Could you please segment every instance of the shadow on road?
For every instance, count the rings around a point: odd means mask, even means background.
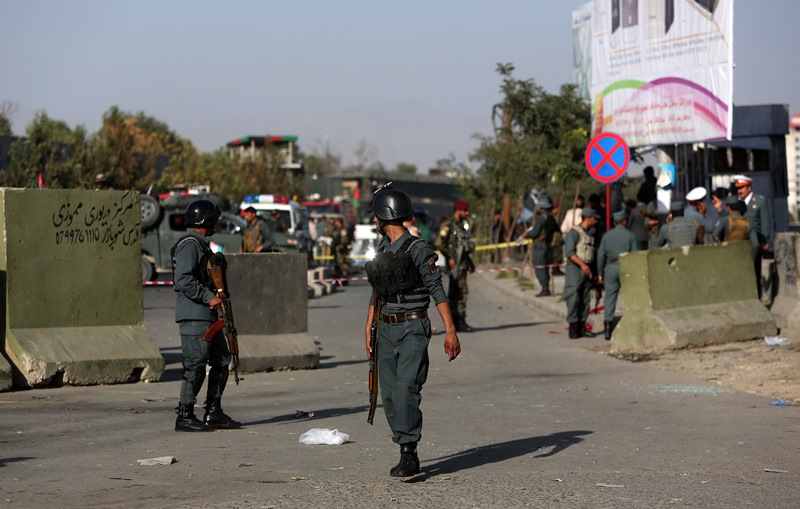
[[[367,364],[368,362],[367,358],[359,359],[352,359],[344,360],[336,362],[326,362],[327,360],[336,358],[334,356],[320,356],[320,366],[316,369],[325,369],[334,368],[338,366],[350,365],[357,364]]]
[[[530,322],[511,324],[505,324],[492,327],[475,327],[475,332],[481,332],[495,330],[501,330],[513,328],[524,327],[531,327],[541,325],[555,323],[559,323],[552,321],[548,321],[546,322]]]
[[[277,416],[267,419],[243,423],[244,425],[249,426],[264,424],[287,422],[291,421],[296,422],[324,419],[359,413],[366,413],[369,408],[365,405],[362,406],[316,410],[308,412],[299,410],[292,414]],[[314,416],[307,415],[312,412]]]
[[[35,459],[35,457],[11,457],[7,458],[0,458],[0,468],[7,466],[7,464],[12,463]]]
[[[594,432],[586,430],[577,430],[555,433],[548,436],[527,438],[473,448],[451,455],[424,461],[431,464],[422,468],[422,473],[407,482],[420,482],[435,476],[452,473],[506,460],[517,457],[542,451],[531,458],[542,458],[552,456],[571,446],[583,441],[583,436]]]

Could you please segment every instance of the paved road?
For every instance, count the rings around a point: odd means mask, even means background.
[[[362,331],[368,288],[357,282],[330,296],[309,301],[309,330],[321,346],[322,366],[316,370],[245,375],[241,386],[229,386],[224,402],[226,412],[247,424],[243,430],[198,434],[173,432],[180,366],[177,329],[172,320],[172,288],[145,288],[145,322],[169,362],[163,383],[21,391],[0,394],[0,507],[249,508],[575,507],[584,508],[655,508],[659,507],[795,509],[800,506],[800,408],[772,407],[767,400],[645,365],[616,360],[584,348],[602,339],[567,340],[562,321],[514,301],[485,275],[472,278],[469,321],[480,332],[462,335],[463,355],[447,364],[440,332],[431,339],[432,370],[422,396],[425,425],[420,451],[423,473],[406,483],[386,475],[399,458],[380,408],[373,427],[366,424],[367,387]],[[340,446],[307,446],[297,443],[300,434],[316,426],[350,433],[350,442]],[[169,466],[137,466],[137,459],[176,456],[177,462]],[[313,412],[313,418],[296,418],[297,411]],[[768,473],[765,468],[783,470],[787,473]]]

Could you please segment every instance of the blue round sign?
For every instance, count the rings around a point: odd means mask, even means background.
[[[595,180],[602,184],[610,184],[622,178],[628,166],[630,157],[628,145],[622,137],[614,133],[606,132],[597,135],[589,142],[585,155],[585,160],[588,172]]]

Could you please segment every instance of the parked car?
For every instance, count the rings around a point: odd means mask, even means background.
[[[269,220],[269,215],[274,211],[280,212],[280,220],[288,227],[287,235],[294,240],[297,247],[301,252],[308,252],[311,242],[311,237],[308,224],[309,218],[307,209],[303,207],[296,201],[291,201],[283,195],[260,194],[262,195],[248,195],[240,205],[240,215],[247,208],[251,206],[256,209],[257,214]]]

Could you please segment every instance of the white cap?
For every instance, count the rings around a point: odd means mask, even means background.
[[[702,187],[695,187],[686,194],[686,200],[691,202],[694,201],[701,201],[706,197],[707,193],[706,189]]]
[[[751,184],[752,180],[751,178],[743,175],[736,175],[732,177],[734,184],[737,184],[737,188],[741,183],[743,184],[740,185]]]

